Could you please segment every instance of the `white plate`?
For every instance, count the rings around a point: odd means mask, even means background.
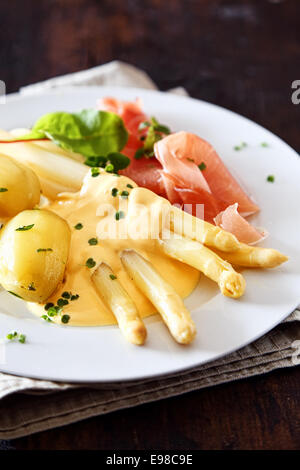
[[[186,130],[194,132],[211,142],[227,165],[231,168],[258,202],[262,210],[254,220],[257,225],[267,228],[271,235],[264,245],[275,247],[291,257],[289,262],[274,270],[245,270],[247,288],[245,296],[238,300],[223,297],[216,288],[202,278],[198,287],[186,302],[191,311],[197,327],[198,334],[194,343],[187,347],[178,346],[172,339],[163,324],[150,318],[146,321],[148,330],[148,341],[144,347],[136,347],[125,342],[117,327],[58,327],[40,320],[27,312],[23,302],[4,292],[0,294],[0,337],[13,330],[25,333],[28,339],[26,344],[10,343],[5,346],[5,360],[0,366],[1,371],[21,375],[61,381],[102,382],[138,379],[174,372],[208,362],[248,344],[271,329],[285,318],[300,302],[300,254],[299,245],[300,223],[300,164],[298,156],[289,146],[268,131],[241,116],[211,104],[192,99],[159,92],[134,89],[94,87],[85,88],[81,87],[28,97],[12,96],[7,98],[7,105],[0,105],[0,127],[6,129],[29,126],[44,113],[57,110],[73,111],[94,106],[99,97],[108,95],[127,100],[142,97],[146,114],[156,116],[174,130]],[[232,147],[244,141],[249,145],[241,151],[234,151]],[[274,184],[266,182],[266,177],[270,174],[276,175]],[[268,142],[269,148],[262,148],[261,142]]]

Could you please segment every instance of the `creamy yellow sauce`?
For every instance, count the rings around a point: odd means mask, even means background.
[[[134,301],[142,317],[146,317],[156,312],[155,308],[143,294],[135,286],[128,276],[121,263],[119,253],[124,249],[134,249],[151,262],[163,278],[171,284],[182,298],[186,297],[193,291],[199,280],[199,272],[193,268],[168,257],[161,252],[155,238],[151,238],[160,231],[164,223],[161,213],[168,214],[169,203],[164,199],[159,197],[147,189],[137,187],[135,183],[127,177],[114,175],[102,171],[96,178],[88,174],[79,193],[65,193],[47,207],[67,221],[72,232],[69,256],[66,267],[64,282],[47,301],[55,304],[64,291],[79,295],[78,299],[70,302],[63,309],[63,314],[68,314],[70,318],[69,325],[91,326],[116,324],[116,320],[111,312],[103,303],[98,294],[90,277],[101,261],[110,266],[120,282]],[[40,316],[46,313],[43,305],[30,303],[29,307],[31,311]],[[92,268],[85,267],[85,263],[91,257],[97,264]],[[98,238],[98,245],[90,245],[88,241],[92,238]],[[117,211],[122,211],[126,217],[116,220]],[[123,199],[120,195],[124,190],[130,194]],[[114,197],[111,192],[114,187],[118,191],[118,195]],[[74,228],[79,223],[84,226],[79,231]],[[53,321],[61,323],[60,317],[53,317]],[[106,229],[110,229],[114,233],[107,233]],[[120,238],[121,233],[124,238]]]

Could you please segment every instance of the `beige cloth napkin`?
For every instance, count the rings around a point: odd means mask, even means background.
[[[280,368],[293,366],[299,363],[298,355],[300,348],[300,310],[296,309],[287,320],[261,339],[242,349],[219,360],[179,373],[152,380],[90,386],[65,384],[19,377],[0,373],[0,438],[4,439],[15,438],[55,427],[61,426],[93,416],[177,395],[202,388],[264,373]],[[63,86],[98,85],[135,86],[133,87],[156,89],[155,85],[145,73],[128,64],[116,61],[88,70],[51,79],[44,82],[25,87],[20,90],[21,94],[41,93],[53,88]],[[185,90],[181,88],[170,91],[186,95]]]

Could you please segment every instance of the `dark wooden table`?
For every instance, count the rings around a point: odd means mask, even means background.
[[[291,83],[300,77],[300,0],[197,0],[57,0],[23,1],[11,0],[0,4],[0,79],[5,81],[9,92],[18,90],[20,86],[58,75],[83,69],[115,59],[127,61],[146,70],[162,90],[177,86],[184,86],[192,96],[212,102],[238,112],[265,126],[300,151],[300,105],[293,105],[291,99]],[[119,412],[13,441],[12,445],[18,449],[273,449],[295,449],[300,447],[300,368],[291,368],[266,375]]]

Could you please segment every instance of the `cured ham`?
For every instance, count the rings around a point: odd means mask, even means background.
[[[196,190],[205,190],[213,195],[216,201],[215,205],[221,204],[227,206],[238,202],[240,213],[249,215],[257,212],[259,208],[244,191],[240,185],[228,170],[212,146],[207,142],[196,135],[188,132],[181,131],[170,135],[155,144],[155,155],[162,165],[165,171],[173,176],[180,181],[181,187]],[[199,170],[199,165],[203,167],[203,171]]]
[[[225,211],[220,212],[214,219],[215,224],[225,230],[232,233],[242,242],[252,245],[257,243],[261,241],[267,237],[267,232],[258,229],[254,227],[243,217],[239,214],[238,209],[238,204],[236,203],[232,205],[227,207]]]

